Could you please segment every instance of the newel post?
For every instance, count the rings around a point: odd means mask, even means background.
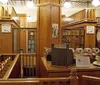
[[[70,85],[79,85],[78,81],[79,79],[76,72],[76,69],[71,69],[70,78]]]

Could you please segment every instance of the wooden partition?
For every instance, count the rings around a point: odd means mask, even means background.
[[[82,78],[83,78],[82,85],[100,85],[100,77],[96,77],[83,75]]]

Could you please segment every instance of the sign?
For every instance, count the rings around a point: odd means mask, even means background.
[[[6,33],[11,32],[11,24],[2,24],[1,27],[2,31],[1,29],[1,32]]]
[[[85,67],[90,66],[90,57],[89,57],[79,56],[81,57],[76,57],[76,66],[79,67]]]
[[[58,24],[52,24],[52,38],[58,38],[58,30],[59,32]]]
[[[87,26],[86,33],[90,34],[94,34],[95,32],[95,27],[93,26]]]

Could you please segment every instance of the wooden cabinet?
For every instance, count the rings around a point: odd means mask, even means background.
[[[29,31],[28,29],[28,52],[31,53],[35,52],[35,30],[34,32],[31,28]]]
[[[75,48],[79,47],[84,48],[84,35],[85,37],[84,32],[84,28],[80,28],[76,29],[65,29],[63,30],[62,43],[69,43],[69,47],[71,48]]]

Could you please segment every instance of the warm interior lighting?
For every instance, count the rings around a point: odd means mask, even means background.
[[[8,0],[0,0],[0,2],[4,4],[8,2]]]
[[[73,7],[72,6],[71,2],[65,2],[64,5],[64,7],[69,8]]]
[[[93,0],[92,3],[95,7],[100,5],[100,1],[98,0]]]
[[[34,5],[33,1],[28,1],[26,4],[26,5],[28,8],[32,8],[35,4]]]

